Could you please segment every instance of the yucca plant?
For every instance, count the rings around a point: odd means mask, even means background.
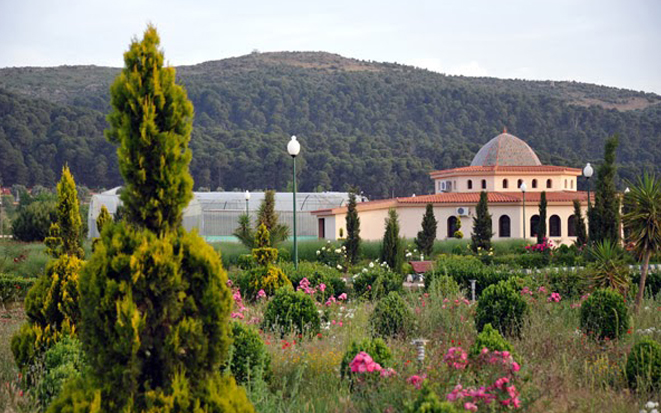
[[[661,250],[661,181],[654,176],[646,173],[643,177],[639,177],[637,183],[631,187],[630,191],[625,198],[625,208],[628,212],[622,217],[629,239],[633,245],[633,249],[642,262],[642,268],[638,291],[636,296],[634,312],[638,311],[644,293],[650,258],[652,254]]]
[[[603,241],[595,243],[589,250],[590,257],[592,261],[587,267],[587,272],[590,284],[592,289],[605,288],[610,288],[619,292],[625,294],[629,286],[629,270],[625,263],[624,252],[617,243],[612,242],[608,239],[604,239]]]

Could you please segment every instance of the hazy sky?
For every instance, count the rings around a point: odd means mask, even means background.
[[[0,66],[46,66],[84,64],[122,66],[122,56],[132,37],[142,34],[148,22],[155,24],[159,31],[167,60],[171,65],[192,64],[247,54],[256,49],[260,51],[326,51],[360,59],[410,64],[444,73],[507,78],[573,80],[661,93],[661,0],[584,1],[576,0],[464,1],[312,0],[291,1],[207,0],[0,0]]]

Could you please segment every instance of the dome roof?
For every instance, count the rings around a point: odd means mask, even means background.
[[[488,142],[480,149],[471,162],[471,166],[537,166],[542,165],[539,159],[531,147],[522,140],[513,135],[504,132],[495,137]]]

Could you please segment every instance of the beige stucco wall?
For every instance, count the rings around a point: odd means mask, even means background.
[[[452,190],[447,192],[478,192],[482,190],[482,180],[486,180],[487,191],[510,191],[517,190],[519,186],[518,183],[519,179],[526,183],[527,191],[531,192],[552,191],[577,191],[577,176],[569,174],[541,174],[537,173],[533,176],[525,174],[520,174],[505,173],[493,175],[476,175],[439,178],[434,180],[435,189],[435,193],[442,193],[440,184],[443,180],[452,182]],[[546,183],[549,178],[551,181],[551,189],[547,188]],[[537,188],[533,188],[532,182],[535,178],[537,181]],[[467,188],[469,179],[473,184],[472,189]],[[509,180],[507,189],[503,185],[505,179]]]
[[[489,205],[489,211],[492,216],[493,234],[493,240],[518,239],[523,238],[523,205],[507,205]],[[469,239],[472,233],[473,219],[475,215],[475,205],[452,205],[434,206],[434,213],[438,222],[437,239],[447,239],[447,229],[448,219],[452,216],[456,216],[456,208],[462,206],[470,208],[470,215],[460,217],[462,224],[461,230],[464,234],[464,238]],[[361,238],[365,240],[381,240],[385,229],[385,220],[388,214],[388,208],[363,211],[359,211]],[[397,211],[399,215],[400,235],[406,238],[414,238],[420,230],[425,208],[424,204],[408,206],[398,206]],[[547,235],[550,230],[550,217],[557,214],[561,221],[561,237],[550,237],[556,245],[574,243],[575,237],[568,237],[568,219],[573,213],[573,206],[569,204],[549,204],[547,208]],[[326,239],[334,240],[339,238],[340,227],[346,237],[345,218],[345,213],[335,215],[325,216]],[[535,238],[531,237],[530,220],[533,215],[538,215],[539,209],[537,204],[527,205],[525,213],[527,239],[534,243]],[[507,238],[502,238],[499,229],[499,221],[502,215],[508,215],[510,219],[510,228],[511,236]],[[583,217],[587,210],[583,207]]]

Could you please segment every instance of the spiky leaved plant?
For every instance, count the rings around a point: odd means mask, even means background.
[[[112,112],[108,117],[110,128],[106,134],[111,142],[118,143],[118,164],[126,183],[122,198],[124,205],[124,220],[105,227],[80,280],[82,327],[80,334],[91,367],[88,376],[69,386],[50,408],[52,412],[217,412],[254,411],[244,392],[231,377],[220,376],[220,365],[226,359],[230,342],[228,320],[231,304],[230,293],[218,254],[195,233],[188,233],[181,227],[182,211],[192,197],[192,180],[187,167],[191,157],[189,146],[193,109],[183,88],[175,84],[174,68],[164,68],[157,30],[149,26],[142,41],[134,40],[124,56],[125,67],[111,87]]]

